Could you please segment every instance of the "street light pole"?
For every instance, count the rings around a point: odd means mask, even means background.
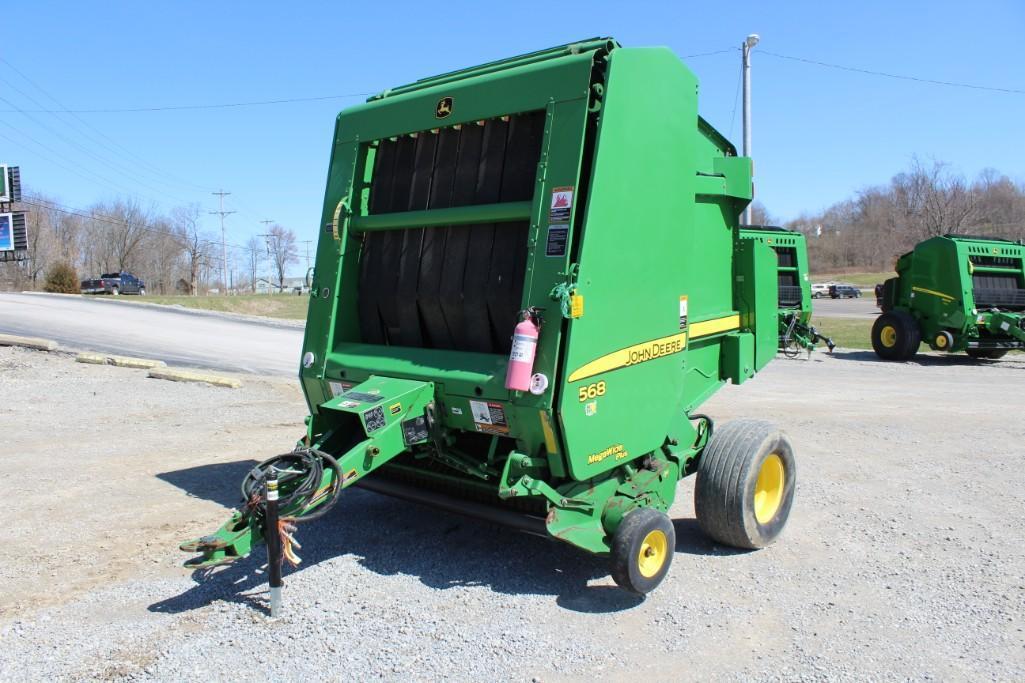
[[[751,50],[759,41],[759,36],[755,34],[749,34],[742,45],[742,69],[743,91],[742,121],[743,133],[743,155],[750,158],[752,153],[751,142],[751,121],[750,56]],[[750,203],[743,212],[743,224],[751,224],[752,214],[752,207]]]

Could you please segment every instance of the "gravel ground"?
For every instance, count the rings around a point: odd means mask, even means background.
[[[286,576],[284,618],[268,620],[261,554],[208,575],[181,570],[177,542],[216,527],[251,461],[290,447],[306,409],[293,381],[247,378],[241,391],[147,380],[141,371],[75,364],[63,356],[0,348],[0,450],[14,510],[0,564],[0,680],[151,680],[266,678],[332,680],[665,680],[1025,680],[1025,527],[1020,522],[1025,484],[1024,356],[1016,354],[994,364],[925,355],[918,363],[882,364],[863,351],[774,363],[746,386],[725,388],[705,407],[715,418],[762,417],[781,423],[796,444],[800,481],[791,523],[777,544],[757,552],[734,551],[704,540],[693,520],[692,481],[683,481],[673,515],[679,540],[673,566],[664,584],[644,601],[616,590],[601,561],[554,543],[352,489],[325,519],[300,527],[303,565]]]

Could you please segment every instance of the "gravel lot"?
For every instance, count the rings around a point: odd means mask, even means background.
[[[674,511],[679,546],[669,576],[656,592],[643,601],[616,590],[601,561],[558,544],[352,490],[325,519],[300,528],[302,568],[286,576],[285,618],[267,619],[261,554],[208,576],[184,571],[176,543],[215,527],[235,500],[237,483],[252,461],[290,448],[306,410],[294,380],[247,377],[238,391],[148,380],[143,371],[75,364],[69,357],[0,347],[0,447],[10,518],[0,563],[0,680],[83,679],[237,680],[241,677],[320,680],[655,680],[1025,680],[1025,526],[1021,522],[1025,484],[1025,356],[1017,353],[993,364],[925,355],[918,363],[881,364],[868,352],[817,353],[811,361],[779,359],[751,383],[723,390],[705,407],[715,418],[763,417],[783,424],[796,446],[801,480],[790,526],[777,544],[759,552],[738,552],[705,541],[693,520],[691,479],[684,482]]]

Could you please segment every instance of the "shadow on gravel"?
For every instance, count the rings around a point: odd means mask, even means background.
[[[210,500],[229,508],[238,506],[242,499],[239,487],[246,473],[259,463],[252,459],[226,463],[205,465],[157,474],[158,478],[183,490],[191,496]]]
[[[672,519],[676,536],[676,544],[675,549],[677,553],[707,556],[727,556],[745,554],[752,552],[751,550],[730,547],[718,544],[709,538],[700,528],[695,518]]]
[[[832,353],[838,360],[888,364],[898,366],[902,364],[913,364],[921,366],[939,366],[943,367],[956,366],[983,366],[1006,367],[1014,369],[1025,369],[1025,354],[1012,353],[999,360],[981,359],[974,359],[962,353],[946,354],[932,354],[920,353],[911,360],[907,361],[889,361],[881,359],[872,351],[856,351],[836,350]]]
[[[611,584],[607,558],[590,555],[563,543],[354,488],[344,491],[337,505],[325,517],[299,526],[297,535],[302,562],[298,568],[285,567],[286,581],[323,562],[334,563],[340,582],[352,568],[346,566],[351,560],[381,576],[400,575],[411,576],[437,591],[466,586],[484,586],[498,593],[517,595],[554,595],[559,606],[575,612],[608,613],[634,608],[644,600]],[[225,567],[193,572],[194,586],[184,593],[150,605],[150,612],[179,613],[199,609],[219,600],[245,604],[266,614],[266,554],[262,544],[247,558]],[[162,473],[157,476],[193,495],[230,507],[239,504],[237,485],[257,461],[244,460]],[[676,553],[720,556],[749,552],[717,545],[703,534],[694,519],[675,519]],[[213,530],[195,529],[196,536]]]
[[[644,598],[624,592],[610,582],[607,559],[587,554],[562,543],[356,489],[348,489],[328,516],[299,526],[297,537],[302,546],[300,567],[285,567],[286,585],[307,570],[327,561],[339,582],[345,583],[352,570],[351,561],[381,576],[403,575],[414,577],[424,585],[437,590],[480,585],[499,593],[514,595],[553,595],[560,607],[574,612],[609,613],[630,609],[642,603]],[[219,600],[245,604],[266,614],[266,551],[260,545],[250,557],[218,569],[193,572],[194,586],[184,593],[150,605],[150,612],[179,613],[199,609]],[[704,537],[693,520],[676,520],[677,552],[704,555],[721,555],[739,552],[716,545]],[[236,469],[212,474],[188,470],[209,483],[210,488],[239,480],[251,463],[234,463]],[[213,496],[204,484],[195,495]],[[596,579],[600,585],[588,585]],[[208,530],[196,529],[198,535]]]

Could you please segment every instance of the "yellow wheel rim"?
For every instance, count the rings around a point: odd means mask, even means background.
[[[782,502],[785,480],[785,472],[783,462],[779,455],[772,453],[764,460],[759,471],[754,494],[754,509],[756,520],[761,524],[766,524],[774,518],[778,511]]]
[[[890,349],[896,345],[897,335],[895,328],[891,325],[885,325],[880,332],[880,340],[883,346]]]
[[[669,551],[667,538],[664,532],[660,530],[653,530],[644,537],[638,555],[637,561],[639,570],[642,576],[646,578],[652,578],[659,572],[665,563]]]
[[[937,348],[942,349],[947,347],[947,339],[945,335],[941,334],[935,338],[935,344]]]

